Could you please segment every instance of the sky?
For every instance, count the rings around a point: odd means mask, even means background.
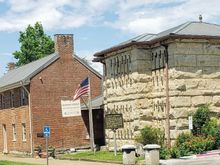
[[[220,0],[45,0],[0,0],[0,76],[4,75],[7,71],[6,67],[8,62],[17,62],[13,57],[12,53],[19,49],[19,32],[24,30],[29,24],[34,25],[37,21],[42,23],[45,33],[53,38],[54,34],[65,34],[67,33],[74,34],[74,51],[77,55],[90,61],[92,60],[94,53],[108,48],[143,33],[156,33],[189,21],[198,21],[199,14],[202,14],[204,23],[205,22],[220,24]],[[102,70],[102,65],[98,63],[92,63],[92,66],[97,70],[101,72]]]

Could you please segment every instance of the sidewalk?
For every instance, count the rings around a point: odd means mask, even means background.
[[[66,160],[50,159],[49,160],[49,165],[117,165],[119,164],[107,163],[96,162],[82,161],[78,161]],[[39,164],[45,165],[46,163],[46,159],[36,158],[23,158],[13,157],[9,155],[0,155],[0,160],[5,160],[18,162],[29,163],[37,164],[41,165]]]

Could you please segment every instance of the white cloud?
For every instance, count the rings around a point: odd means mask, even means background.
[[[9,10],[5,13],[0,16],[1,25],[0,27],[0,31],[15,31],[22,30],[29,24],[33,24],[37,21],[41,22],[47,30],[58,28],[75,28],[91,23],[104,13],[112,2],[105,2],[101,0],[87,0],[83,1],[79,0],[46,0],[48,1],[41,0],[35,1],[37,0],[8,0]]]
[[[99,72],[101,74],[103,74],[103,65],[101,63],[97,62],[92,62],[93,58],[94,58],[93,55],[96,51],[97,53],[97,50],[81,50],[76,54],[80,54],[78,55],[82,58],[85,58],[88,62],[92,68]]]
[[[211,0],[213,1],[205,0],[201,1],[201,0],[176,1],[176,0],[134,0],[136,1],[130,0],[124,0],[120,2],[117,12],[118,19],[113,22],[108,22],[107,25],[110,25],[115,28],[127,31],[127,32],[136,33],[136,34],[149,32],[150,33],[157,33],[171,27],[176,26],[187,21],[198,21],[199,14],[202,14],[204,18],[204,21],[212,21],[216,22],[220,16],[219,9],[220,4],[219,0]]]
[[[56,28],[62,29],[69,28],[76,28],[87,25],[106,26],[122,30],[123,31],[137,34],[146,32],[155,33],[188,21],[198,21],[199,14],[203,15],[205,21],[210,21],[216,23],[220,17],[219,8],[220,3],[219,0],[165,0],[82,0],[36,0],[7,0],[9,1],[0,0],[2,4],[6,3],[10,6],[8,11],[0,15],[0,23],[1,21],[0,31],[15,31],[22,30],[29,24],[33,24],[37,21],[39,21],[43,24],[44,28],[48,30]],[[107,22],[105,19],[109,13],[113,13],[114,18]]]

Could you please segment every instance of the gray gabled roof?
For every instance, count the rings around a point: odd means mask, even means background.
[[[23,85],[26,85],[30,83],[30,79],[33,77],[45,68],[51,64],[55,61],[60,57],[59,54],[55,53],[54,53],[38,60],[22,66],[9,71],[3,76],[0,79],[0,92],[1,92],[15,88],[19,87]],[[92,72],[94,73],[101,78],[102,78],[102,75],[100,74],[76,55],[73,55],[75,59],[79,61],[82,64],[88,69]]]
[[[202,22],[187,22],[183,24],[177,26],[161,32],[157,34],[152,34],[146,33],[133,38],[127,41],[123,42],[118,45],[121,45],[126,44],[132,42],[138,42],[151,41],[171,34],[182,35],[193,35],[212,36],[220,36],[220,25],[213,24]]]
[[[103,95],[99,95],[101,96],[98,96],[93,99],[92,99],[91,103],[92,107],[92,109],[98,109],[102,108],[102,107],[104,103],[103,102],[104,100]],[[81,105],[81,110],[88,110],[88,107],[84,104]]]
[[[0,92],[15,88],[21,86],[22,84],[25,85],[29,84],[31,78],[49,65],[53,62],[59,58],[59,55],[55,53],[54,53],[36,61],[30,63],[14,69],[9,71],[3,76],[0,79]]]
[[[98,52],[93,55],[96,57],[100,57],[107,53],[111,52],[130,46],[134,44],[141,43],[150,44],[154,42],[155,41],[159,41],[168,36],[193,36],[191,37],[202,36],[207,38],[214,37],[219,37],[220,39],[220,25],[202,22],[187,22],[183,24],[177,26],[161,32],[157,34],[152,34],[146,33],[133,38],[127,41],[121,43],[105,50]],[[99,58],[95,58],[94,61],[99,61]]]

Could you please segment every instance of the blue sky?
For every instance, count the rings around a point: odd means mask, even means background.
[[[74,47],[75,53],[92,61],[92,55],[96,52],[105,49],[143,33],[156,33],[189,21],[198,21],[199,14],[202,14],[205,22],[220,24],[220,14],[219,10],[220,2],[219,0],[138,0],[46,0],[0,0],[0,77],[6,72],[6,66],[8,62],[15,61],[12,54],[15,50],[19,50],[19,45],[18,41],[19,35],[19,31],[23,31],[29,23],[32,25],[38,21],[42,23],[46,33],[52,37],[57,33],[70,33],[74,34]],[[96,63],[92,66],[98,70],[102,70],[101,65]]]

